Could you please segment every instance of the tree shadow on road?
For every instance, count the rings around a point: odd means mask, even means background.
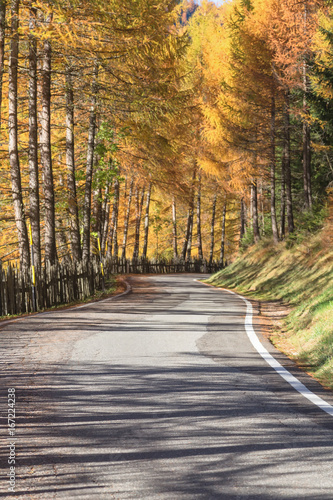
[[[83,498],[245,499],[331,498],[332,480],[328,476],[320,485],[311,479],[327,468],[332,456],[333,442],[330,426],[313,426],[277,397],[273,399],[264,376],[258,378],[258,369],[263,376],[268,369],[257,367],[257,373],[241,371],[226,365],[219,364],[189,365],[185,367],[115,366],[99,363],[81,364],[71,363],[40,366],[37,373],[12,368],[8,370],[2,386],[16,387],[17,403],[17,489],[15,497],[30,498]],[[295,495],[290,493],[290,485],[299,476],[308,478],[307,490],[299,491],[295,485]],[[4,475],[7,468],[6,460],[2,460]]]

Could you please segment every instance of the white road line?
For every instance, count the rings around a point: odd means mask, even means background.
[[[330,415],[333,416],[333,406],[332,406],[320,397],[315,394],[311,391],[276,360],[267,350],[262,344],[254,331],[252,317],[253,319],[253,311],[252,304],[246,299],[240,295],[229,290],[213,287],[216,289],[224,291],[235,295],[244,301],[247,307],[245,322],[245,328],[247,335],[253,346],[265,361],[285,380],[297,391],[311,402]]]

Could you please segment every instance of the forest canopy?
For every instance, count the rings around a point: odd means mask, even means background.
[[[0,0],[0,125],[1,129],[0,206],[0,257],[3,263],[17,260],[24,269],[31,265],[31,240],[36,269],[45,263],[90,261],[99,252],[106,258],[161,258],[215,260],[222,266],[241,248],[267,237],[292,244],[299,230],[312,231],[321,226],[326,213],[333,179],[333,4],[323,0],[230,0],[219,7],[205,0],[199,5],[192,1],[138,0],[40,1]]]

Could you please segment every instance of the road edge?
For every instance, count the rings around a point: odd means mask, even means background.
[[[298,378],[293,375],[283,366],[275,358],[262,344],[253,327],[253,308],[251,302],[241,295],[228,289],[214,286],[196,279],[193,281],[195,281],[209,287],[225,292],[229,293],[238,297],[245,303],[247,309],[244,323],[245,331],[253,347],[269,366],[274,369],[276,373],[282,377],[290,386],[305,398],[329,415],[333,417],[333,406],[329,404],[329,403],[306,387]]]

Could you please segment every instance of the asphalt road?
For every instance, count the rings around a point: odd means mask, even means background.
[[[132,278],[133,291],[129,295],[79,308],[39,315],[2,326],[0,331],[1,359],[1,495],[7,498],[42,499],[139,499],[143,500],[246,499],[333,499],[333,418],[304,398],[266,364],[250,343],[244,328],[245,303],[237,296],[207,287],[195,281],[193,274]],[[270,351],[310,388],[332,404],[333,398],[266,343]],[[9,438],[7,422],[7,388],[16,388],[16,425],[14,438]],[[15,439],[15,494],[9,494],[8,465],[9,443]]]

